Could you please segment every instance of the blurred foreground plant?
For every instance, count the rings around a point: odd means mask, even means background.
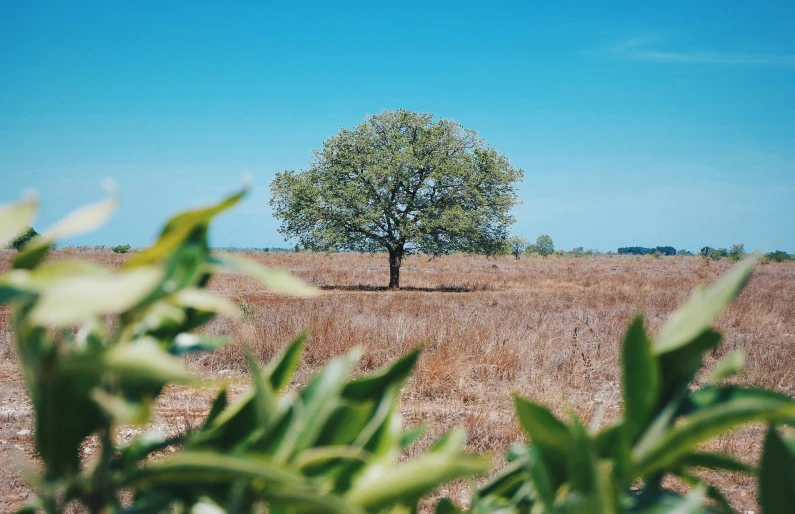
[[[446,481],[485,471],[488,459],[463,454],[464,433],[454,432],[442,438],[424,455],[396,466],[396,457],[420,435],[402,428],[396,406],[401,386],[413,368],[418,352],[411,353],[374,375],[354,380],[347,377],[358,356],[356,351],[333,361],[298,392],[283,393],[298,365],[304,338],[302,334],[263,370],[249,357],[253,388],[230,406],[225,388],[216,398],[201,428],[173,438],[146,433],[121,446],[113,437],[119,425],[148,423],[154,401],[167,384],[196,384],[177,357],[187,352],[214,350],[228,343],[227,339],[191,333],[219,313],[246,323],[235,304],[205,288],[214,273],[241,273],[259,280],[275,292],[308,296],[316,291],[291,276],[233,256],[211,253],[206,240],[211,218],[238,202],[244,190],[215,205],[173,216],[153,246],[132,256],[118,273],[81,260],[43,260],[55,241],[99,226],[115,207],[115,198],[80,209],[31,241],[13,260],[14,269],[0,278],[0,303],[12,303],[17,350],[36,413],[35,443],[45,469],[34,485],[39,497],[26,511],[60,512],[76,501],[91,512],[268,512],[278,514],[313,512],[416,512],[419,499]],[[699,478],[698,468],[721,469],[760,477],[760,502],[765,514],[791,513],[795,504],[795,441],[780,434],[780,425],[795,423],[795,400],[766,390],[720,384],[742,369],[742,354],[730,351],[698,390],[692,386],[706,353],[716,348],[722,337],[709,327],[749,279],[754,263],[750,260],[742,263],[709,289],[699,290],[668,321],[652,342],[639,316],[628,328],[622,352],[623,416],[613,425],[601,429],[598,414],[587,428],[574,414],[566,424],[541,405],[515,397],[517,414],[532,443],[509,451],[510,466],[473,496],[468,513],[648,513],[733,512],[722,493]],[[702,449],[705,442],[753,421],[769,424],[760,467]],[[31,222],[36,210],[34,199],[0,208],[0,243],[13,238]],[[91,463],[81,456],[81,446],[89,436],[97,436],[101,450]],[[662,487],[668,475],[693,485],[688,495],[678,495]],[[437,513],[460,512],[449,499],[438,502]],[[167,446],[181,449],[166,457],[158,456]]]
[[[627,329],[622,352],[623,416],[613,425],[600,429],[600,414],[595,415],[588,428],[573,413],[568,423],[557,419],[549,409],[518,396],[514,398],[518,419],[532,442],[527,446],[516,446],[507,453],[511,464],[490,483],[475,493],[468,513],[657,513],[734,512],[723,494],[698,476],[697,469],[714,469],[759,476],[760,485],[759,498],[764,514],[795,513],[795,440],[781,435],[778,425],[795,424],[795,400],[766,390],[720,384],[724,379],[743,370],[743,354],[732,350],[719,362],[704,386],[694,390],[693,380],[702,367],[703,357],[719,345],[722,336],[711,329],[712,322],[741,290],[751,275],[754,259],[743,262],[707,290],[698,289],[688,301],[672,315],[652,342],[639,315]],[[705,451],[702,445],[727,432],[752,422],[769,423],[760,468],[721,454]],[[689,493],[681,496],[663,488],[663,480],[670,475],[692,486]],[[437,513],[461,512],[447,499],[437,505]]]
[[[123,445],[116,444],[115,434],[120,425],[148,423],[154,402],[167,384],[197,384],[178,357],[188,352],[214,350],[228,343],[228,339],[191,333],[219,313],[243,321],[235,304],[205,288],[215,273],[240,273],[259,280],[274,292],[296,295],[314,295],[315,290],[291,276],[230,255],[211,253],[206,239],[211,218],[239,202],[245,190],[213,206],[181,213],[170,219],[153,246],[130,257],[119,272],[111,272],[94,263],[77,260],[43,260],[55,241],[99,227],[115,208],[115,197],[80,209],[29,242],[13,260],[13,270],[0,277],[0,304],[11,302],[17,351],[35,412],[35,445],[45,469],[34,485],[39,498],[24,511],[61,512],[75,502],[91,512],[181,512],[196,508],[242,513],[266,507],[270,513],[315,512],[411,512],[421,497],[446,481],[486,470],[488,459],[463,454],[464,435],[457,431],[444,437],[424,455],[395,467],[396,456],[420,435],[402,428],[396,406],[401,385],[413,368],[418,353],[411,353],[375,375],[355,380],[347,377],[358,356],[356,351],[332,362],[298,393],[281,394],[299,363],[304,336],[300,337],[263,370],[249,357],[253,387],[238,402],[228,406],[226,389],[219,393],[202,428],[173,438],[146,433]],[[36,201],[31,198],[0,208],[0,240],[4,243],[26,228],[36,213]],[[101,450],[89,463],[80,448],[90,436],[96,436]],[[182,450],[162,459],[152,455],[172,445]]]

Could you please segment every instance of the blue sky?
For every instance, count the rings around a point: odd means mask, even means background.
[[[108,176],[119,184],[123,203],[105,229],[64,243],[148,245],[169,213],[214,200],[238,187],[244,174],[254,176],[254,190],[242,206],[220,219],[212,233],[214,246],[286,246],[268,209],[268,186],[276,171],[305,168],[313,150],[342,127],[353,127],[367,114],[395,107],[430,112],[475,130],[525,172],[514,232],[532,238],[547,232],[561,248],[671,245],[689,249],[745,243],[747,249],[795,251],[795,4],[788,2],[595,2],[503,2],[298,3],[108,2],[0,2],[0,202],[13,201],[28,187],[38,191],[43,204],[38,229],[79,205],[102,198],[101,180]]]

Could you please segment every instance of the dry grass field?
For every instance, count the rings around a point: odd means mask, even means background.
[[[643,310],[652,333],[698,283],[710,283],[730,267],[726,261],[705,264],[700,257],[652,257],[602,256],[587,258],[533,258],[454,256],[431,260],[415,255],[405,261],[401,276],[404,291],[383,291],[388,279],[387,258],[382,255],[336,254],[255,253],[248,256],[266,265],[284,268],[324,290],[318,298],[300,299],[277,297],[250,280],[223,276],[211,286],[240,304],[256,331],[255,355],[264,363],[299,331],[307,327],[312,334],[294,387],[305,383],[308,377],[330,359],[358,346],[365,351],[356,373],[372,370],[419,345],[424,349],[417,371],[404,390],[402,401],[404,424],[427,423],[428,433],[421,446],[446,429],[461,425],[469,431],[469,449],[498,455],[510,444],[524,438],[513,416],[510,394],[515,392],[551,406],[560,417],[575,412],[587,422],[598,408],[604,410],[606,420],[614,419],[620,412],[619,350],[623,332],[633,314]],[[734,347],[746,351],[746,372],[736,380],[795,395],[795,263],[760,265],[742,296],[720,317],[717,325],[727,338],[719,350],[707,358],[709,366]],[[26,499],[30,493],[24,485],[21,467],[36,461],[31,439],[32,416],[16,364],[6,308],[0,311],[0,505],[3,513]],[[175,433],[197,424],[207,411],[213,389],[198,390],[169,389],[160,403],[155,424]],[[246,388],[245,361],[240,347],[232,346],[216,353],[190,358],[189,365],[197,374],[232,383],[234,394]],[[715,441],[713,449],[734,453],[751,462],[758,457],[761,446],[762,427],[751,427]],[[738,475],[714,476],[738,511],[756,510],[755,483]],[[219,318],[206,329],[215,333],[235,334],[239,327]],[[96,252],[79,256],[118,265],[125,256]],[[468,484],[453,484],[445,492],[459,499],[466,497]],[[9,253],[0,254],[0,271],[8,270]],[[119,438],[129,438],[140,429],[121,430]],[[55,258],[68,257],[69,250],[58,250]],[[90,440],[84,450],[89,458],[93,448]]]

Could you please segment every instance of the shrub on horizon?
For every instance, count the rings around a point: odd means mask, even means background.
[[[777,250],[772,252],[765,254],[765,260],[768,262],[788,262],[794,260],[793,256],[786,252],[781,250]]]
[[[738,261],[745,257],[746,253],[743,243],[738,243],[733,245],[732,245],[728,251],[728,255],[731,260]]]

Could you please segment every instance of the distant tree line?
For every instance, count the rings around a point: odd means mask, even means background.
[[[658,246],[654,248],[649,248],[638,246],[634,246],[632,247],[626,247],[618,248],[617,253],[621,255],[648,255],[657,253],[663,255],[668,255],[670,256],[678,254],[676,248],[669,246]]]
[[[707,259],[716,260],[727,258],[734,260],[741,260],[746,254],[743,242],[738,244],[732,245],[729,249],[723,248],[716,249],[708,246],[702,247],[699,252],[701,256]]]
[[[787,262],[795,260],[795,257],[794,257],[786,252],[781,250],[778,250],[765,254],[766,261],[771,262]]]

